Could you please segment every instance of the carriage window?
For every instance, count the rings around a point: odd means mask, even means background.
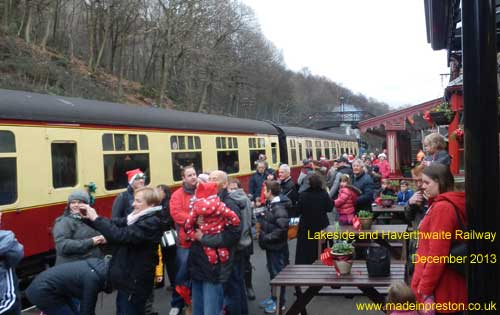
[[[266,154],[265,147],[265,139],[263,138],[249,138],[249,144],[250,166],[250,170],[255,169],[256,163],[259,159],[259,155],[263,154],[264,155]]]
[[[103,151],[112,151],[114,150],[113,139],[113,135],[111,134],[104,134],[102,138]]]
[[[272,163],[275,164],[277,163],[277,143],[272,142],[271,145],[271,151],[272,159]]]
[[[290,144],[291,160],[291,165],[297,165],[297,154],[296,141],[292,139],[290,139],[289,144]]]
[[[140,146],[141,150],[149,150],[148,139],[146,135],[140,135],[139,138]]]
[[[7,153],[16,152],[15,140],[14,135],[12,132],[8,131],[0,131],[0,153]]]
[[[137,135],[129,135],[129,150],[138,150],[138,146]]]
[[[54,188],[71,187],[76,186],[77,182],[77,143],[52,143],[51,146],[52,168],[52,183]]]
[[[303,161],[303,156],[302,147],[302,143],[299,143],[298,147],[300,148],[298,148],[299,154],[299,160],[302,161]]]
[[[316,151],[316,159],[319,160],[320,160],[320,159],[322,155],[322,145],[321,141],[315,141]]]
[[[305,147],[306,145],[305,151],[306,149],[306,158],[308,159],[312,159],[313,157],[312,141],[310,140],[306,140]]]
[[[125,138],[123,134],[114,134],[115,151],[124,151],[125,149]]]
[[[237,138],[233,137],[216,137],[217,154],[218,168],[220,170],[222,170],[229,174],[235,173],[239,172],[239,155],[237,149]]]
[[[13,133],[9,131],[0,131],[0,205],[5,205],[14,203],[17,199],[17,171],[16,152],[15,137]]]
[[[171,136],[170,140],[172,153],[172,172],[174,181],[178,181],[182,180],[182,171],[183,167],[193,165],[198,173],[202,168],[202,161],[201,142],[200,137],[196,136]]]
[[[144,172],[146,176],[146,185],[148,185],[150,181],[149,154],[140,154],[131,153],[127,154],[104,154],[104,163],[105,185],[106,190],[112,190],[124,188],[128,187],[128,180],[126,172],[138,168]]]

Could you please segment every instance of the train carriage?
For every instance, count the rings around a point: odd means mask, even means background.
[[[2,221],[3,228],[13,230],[21,243],[26,247],[20,277],[43,269],[54,247],[51,231],[54,221],[63,211],[69,194],[73,189],[83,189],[92,182],[97,186],[95,208],[103,215],[109,216],[113,200],[127,185],[126,170],[141,168],[147,175],[147,185],[166,184],[174,188],[181,184],[181,166],[194,164],[198,171],[223,170],[242,181],[243,186],[247,188],[249,177],[254,170],[254,163],[261,154],[265,154],[271,168],[277,169],[281,163],[290,163],[296,176],[302,160],[307,157],[318,159],[322,156],[331,159],[343,152],[357,154],[357,143],[354,138],[296,127],[277,127],[268,122],[162,109],[47,95],[18,91],[0,90],[0,210],[3,214]]]

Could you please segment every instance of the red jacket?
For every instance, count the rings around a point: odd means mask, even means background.
[[[184,228],[185,222],[189,216],[191,199],[195,196],[185,192],[182,186],[174,192],[171,197],[170,202],[170,213],[176,225],[177,230],[179,236],[180,246],[184,248],[188,248],[191,246],[191,242],[186,241],[186,234]]]
[[[383,179],[386,178],[388,178],[390,174],[390,166],[388,161],[386,160],[381,161],[377,160],[376,162],[373,162],[373,165],[375,165],[379,166],[379,170],[381,174]]]
[[[353,214],[355,211],[355,207],[358,195],[360,194],[359,190],[353,186],[344,187],[340,188],[339,194],[337,198],[334,202],[335,207],[340,215],[344,215]]]
[[[439,232],[443,231],[452,233],[452,239],[450,240],[443,238],[436,239],[432,238],[421,238],[418,242],[417,257],[426,256],[437,257],[448,256],[449,254],[452,241],[455,237],[455,231],[461,229],[456,216],[454,205],[456,206],[463,224],[467,226],[465,206],[465,192],[448,192],[438,195],[434,200],[430,200],[429,210],[419,225],[419,232]],[[467,291],[465,278],[456,272],[446,267],[446,263],[420,263],[416,262],[411,287],[419,302],[423,302],[423,296],[434,295],[436,303],[467,303]],[[446,311],[442,310],[443,313],[448,313],[453,311]]]

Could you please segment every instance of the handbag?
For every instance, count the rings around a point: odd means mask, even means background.
[[[451,245],[450,252],[449,257],[450,255],[450,261],[461,261],[458,259],[451,259],[451,257],[466,256],[467,254],[467,245],[464,241],[460,242],[453,240]],[[466,268],[464,262],[460,263],[447,263],[447,266],[461,275],[465,277],[465,270]],[[466,228],[463,223],[458,213],[457,209],[453,204],[458,223],[461,230],[465,232]]]
[[[173,229],[172,229],[164,232],[161,238],[161,246],[165,248],[169,247],[174,246],[177,244],[178,238],[177,231]]]
[[[385,246],[379,246],[377,247],[368,247],[366,251],[366,263],[369,277],[386,277],[390,275],[390,259],[391,261],[390,250]]]

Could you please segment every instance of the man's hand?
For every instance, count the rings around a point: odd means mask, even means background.
[[[100,235],[96,236],[92,238],[94,245],[95,246],[103,244],[106,244],[106,240],[104,236]]]
[[[196,229],[195,235],[194,236],[197,241],[200,241],[202,239],[203,235],[202,231],[200,229]]]
[[[88,219],[91,221],[95,221],[95,220],[98,216],[96,210],[91,207],[88,205],[84,205],[80,206],[80,215],[84,218]]]
[[[197,220],[196,222],[198,226],[202,226],[204,224],[204,220],[202,216],[198,216]]]
[[[420,190],[413,194],[413,196],[409,199],[408,203],[412,205],[414,204],[417,205],[421,205],[423,203],[424,197],[422,191],[421,192]]]

